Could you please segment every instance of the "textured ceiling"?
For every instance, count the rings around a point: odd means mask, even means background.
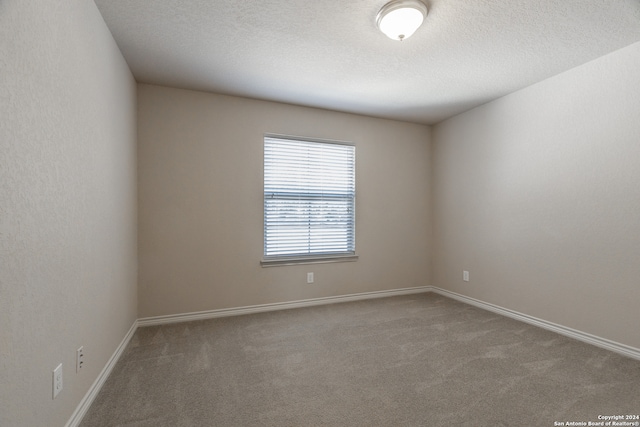
[[[401,42],[390,40],[376,29],[375,16],[386,0],[95,0],[97,5],[138,82],[148,83],[229,94],[431,124],[594,59],[640,40],[640,0],[425,0],[429,13],[422,27],[408,40]]]

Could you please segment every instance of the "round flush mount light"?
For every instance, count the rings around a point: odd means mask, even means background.
[[[427,8],[424,3],[418,0],[393,0],[382,7],[377,16],[376,21],[378,28],[391,39],[401,41],[411,36],[421,25],[427,14]]]

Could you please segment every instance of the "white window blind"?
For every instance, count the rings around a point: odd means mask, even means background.
[[[271,136],[264,137],[264,259],[355,255],[355,147],[344,143],[320,142]]]

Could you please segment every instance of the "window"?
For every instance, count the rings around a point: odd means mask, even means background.
[[[291,262],[342,260],[355,260],[355,148],[353,144],[299,139],[287,137],[266,135],[264,139],[264,256],[263,265]]]

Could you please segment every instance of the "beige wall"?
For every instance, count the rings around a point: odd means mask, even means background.
[[[147,85],[138,85],[139,145],[139,316],[143,317],[304,299],[428,285],[430,273],[429,128],[425,126],[275,103]],[[260,267],[263,247],[263,133],[276,133],[356,142],[357,171],[356,232],[358,262],[272,267]],[[306,284],[306,272],[315,272],[315,284]]]
[[[640,42],[439,124],[433,128],[434,285],[640,349],[638,301],[640,301],[640,75]],[[462,282],[462,269],[470,270],[470,283]]]
[[[89,0],[42,1],[2,0],[0,4],[0,404],[0,423],[3,427],[60,426],[65,424],[136,318],[136,165],[135,82],[93,2]],[[52,399],[52,369],[63,362],[64,388],[56,399]],[[75,374],[75,350],[82,345],[85,349],[86,365],[82,373]]]

